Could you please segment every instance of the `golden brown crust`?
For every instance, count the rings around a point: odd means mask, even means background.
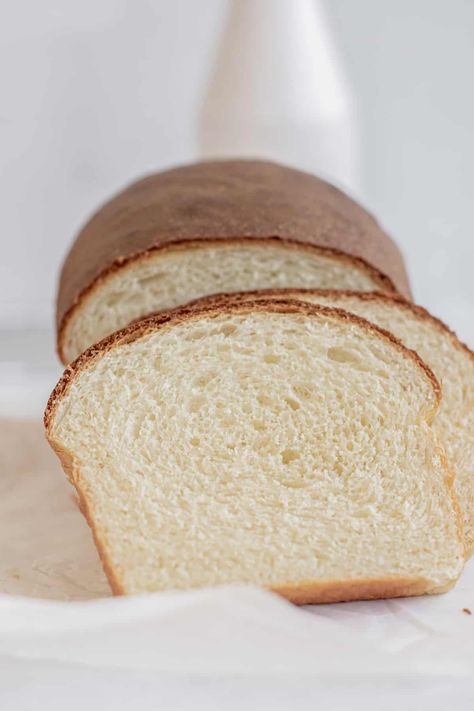
[[[94,523],[93,516],[91,515],[87,495],[87,487],[81,477],[80,468],[79,464],[74,460],[72,453],[60,445],[47,434],[47,440],[57,455],[67,477],[76,490],[79,502],[79,508],[89,526],[106,576],[112,591],[116,595],[122,594],[120,585],[116,577],[113,566],[108,557],[105,546],[102,540],[101,535]]]
[[[342,602],[416,596],[438,592],[432,589],[430,582],[423,578],[411,578],[402,576],[373,579],[366,579],[318,581],[308,581],[274,587],[272,591],[281,595],[291,602],[298,605],[313,604],[325,604],[337,602]]]
[[[150,316],[149,318],[137,321],[114,333],[92,346],[66,367],[62,377],[54,389],[48,401],[44,416],[45,427],[48,431],[53,412],[58,401],[65,393],[71,381],[77,373],[86,368],[96,359],[112,348],[133,341],[160,328],[174,326],[180,323],[206,316],[218,317],[224,313],[246,313],[250,312],[291,313],[318,316],[322,315],[354,323],[392,343],[405,357],[409,357],[423,373],[430,383],[434,394],[434,405],[427,415],[430,423],[439,407],[441,395],[441,388],[434,374],[415,351],[409,349],[389,332],[356,315],[338,308],[322,306],[292,299],[243,301],[235,299],[231,293],[219,304],[206,303],[189,305]]]
[[[242,241],[278,242],[291,247],[304,246],[350,259],[373,276],[382,289],[410,296],[409,284],[402,257],[397,247],[368,212],[333,186],[312,175],[270,162],[244,160],[200,162],[146,177],[134,183],[103,206],[80,232],[63,265],[58,296],[57,315],[58,335],[62,332],[75,307],[90,290],[98,287],[107,275],[155,250],[185,248],[195,243]]]

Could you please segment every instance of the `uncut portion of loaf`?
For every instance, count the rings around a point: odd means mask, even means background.
[[[58,349],[63,362],[69,362],[93,343],[133,321],[154,312],[174,307],[213,292],[247,290],[269,287],[313,287],[393,291],[409,296],[409,286],[401,255],[392,241],[365,210],[333,186],[311,175],[272,163],[240,160],[198,163],[152,175],[133,184],[101,208],[79,234],[64,263],[59,287],[57,315]]]
[[[451,480],[429,425],[439,403],[439,388],[433,375],[415,354],[367,322],[345,312],[301,303],[272,301],[175,312],[135,324],[88,351],[68,369],[52,395],[45,416],[48,437],[80,495],[114,591],[120,593],[184,589],[235,582],[252,583],[274,589],[296,603],[320,602],[441,592],[453,584],[463,567],[464,544]]]
[[[434,428],[446,451],[449,464],[455,473],[455,484],[462,511],[467,550],[471,556],[474,551],[474,353],[462,343],[447,326],[424,309],[396,296],[384,294],[297,289],[287,289],[237,294],[234,298],[243,300],[292,298],[315,304],[340,307],[369,320],[375,324],[390,331],[408,347],[416,351],[434,372],[442,387],[443,395],[439,411],[434,422]],[[226,303],[228,299],[224,294],[209,298],[209,303]]]

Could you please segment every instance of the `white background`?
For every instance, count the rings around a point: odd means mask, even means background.
[[[58,268],[72,237],[89,214],[116,189],[140,174],[197,157],[197,119],[228,6],[227,0],[0,0],[0,395],[0,414],[39,415],[55,378],[51,329]],[[408,261],[417,300],[433,309],[474,346],[474,321],[469,317],[474,298],[473,262],[474,82],[474,0],[327,0],[326,5],[336,43],[356,98],[363,143],[363,199],[402,246]],[[473,605],[468,573],[451,594],[439,598],[318,608],[313,614],[332,624],[331,633],[314,635],[304,659],[315,661],[315,677],[295,680],[289,677],[175,676],[151,671],[93,668],[81,658],[57,663],[49,652],[40,663],[37,654],[9,657],[5,635],[0,653],[0,707],[24,711],[42,708],[214,708],[218,709],[399,708],[472,708],[472,617],[461,611]],[[256,655],[258,635],[274,654],[288,653],[288,638],[268,637],[273,625],[281,625],[285,614],[266,603],[250,620],[253,639],[233,603],[232,611],[214,605],[208,618],[201,610],[189,616],[198,629],[190,638],[189,622],[174,614],[166,622],[169,638],[160,627],[149,646],[155,656],[162,646],[163,659],[190,649],[189,638],[206,646],[211,619],[223,638],[212,651],[225,663],[224,650],[250,664],[251,654],[233,643],[240,634]],[[355,665],[373,675],[376,661],[403,665],[397,676],[353,676]],[[137,662],[145,658],[141,631],[136,648],[112,643],[112,652],[128,651]],[[15,615],[4,597],[4,618],[13,625],[26,617],[23,608]],[[65,644],[61,637],[57,649],[73,657],[78,651],[77,639]],[[325,676],[318,668],[342,659],[341,673]],[[26,629],[37,632],[46,616],[35,612]],[[311,629],[305,613],[292,608],[288,614],[301,617],[302,634]],[[361,637],[375,649],[372,659],[361,653]],[[20,352],[34,364],[27,368],[14,363]],[[293,664],[305,650],[298,638],[295,643]],[[425,670],[419,676],[416,666],[424,652]],[[99,613],[98,638],[107,643]],[[95,649],[95,639],[88,631],[82,638]],[[356,651],[348,663],[343,655],[351,654],[350,638]],[[203,652],[192,659],[204,663]],[[293,636],[297,618],[289,623]]]
[[[0,327],[45,328],[51,325],[57,275],[60,262],[74,233],[97,204],[136,175],[196,157],[196,121],[228,5],[226,0],[0,0]],[[414,284],[416,298],[450,323],[464,339],[474,343],[474,326],[469,316],[474,297],[473,264],[474,68],[474,1],[461,0],[330,0],[326,5],[336,41],[356,97],[363,140],[364,174],[363,199],[403,247]]]

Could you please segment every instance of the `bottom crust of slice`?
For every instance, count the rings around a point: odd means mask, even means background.
[[[435,594],[445,592],[453,586],[455,581],[442,589],[433,588],[432,583],[424,578],[391,577],[376,579],[363,579],[324,581],[308,581],[284,585],[270,589],[296,605],[317,604],[326,604],[330,603],[406,597],[419,596],[427,594]]]

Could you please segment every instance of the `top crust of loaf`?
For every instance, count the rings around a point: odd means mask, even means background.
[[[103,206],[92,218],[78,235],[63,265],[57,302],[57,327],[60,334],[68,317],[84,295],[110,273],[119,269],[125,264],[156,250],[166,248],[181,249],[191,245],[222,241],[239,242],[252,240],[280,242],[287,245],[328,252],[351,261],[371,274],[383,290],[410,296],[409,284],[402,257],[397,247],[368,212],[335,187],[312,175],[270,162],[236,160],[195,163],[146,177],[134,183]]]
[[[88,367],[98,358],[111,349],[134,341],[158,329],[173,327],[185,321],[213,315],[218,316],[224,313],[241,313],[256,312],[301,314],[316,317],[321,316],[356,323],[367,331],[375,333],[382,339],[390,341],[403,356],[412,360],[416,365],[423,377],[429,381],[433,392],[433,405],[426,414],[427,421],[431,423],[439,407],[441,399],[441,388],[437,379],[432,371],[416,353],[405,346],[389,332],[356,315],[337,308],[316,305],[292,299],[247,301],[234,300],[232,295],[228,299],[212,304],[212,296],[209,304],[203,303],[186,306],[170,311],[155,315],[134,323],[114,333],[88,349],[67,367],[49,399],[44,415],[44,423],[48,435],[57,404],[64,395],[77,374]]]

